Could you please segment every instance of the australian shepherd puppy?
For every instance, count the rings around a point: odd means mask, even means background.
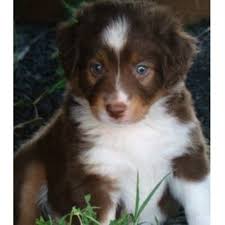
[[[209,225],[209,165],[206,153],[207,149],[200,125],[195,113],[191,96],[185,85],[185,79],[196,51],[196,40],[184,32],[179,22],[168,9],[154,4],[148,1],[99,1],[93,4],[84,4],[76,14],[76,22],[63,23],[59,28],[57,39],[61,59],[67,78],[67,88],[63,105],[47,125],[40,130],[34,137],[22,146],[15,158],[15,225],[34,225],[34,221],[42,212],[44,207],[52,217],[59,217],[69,212],[74,205],[81,208],[85,206],[84,196],[90,193],[92,205],[97,207],[97,215],[102,225],[108,225],[121,212],[133,213],[135,206],[137,172],[139,176],[140,200],[142,202],[160,180],[168,174],[141,215],[140,222],[154,223],[156,217],[161,224],[167,218],[168,204],[174,199],[184,207],[187,219],[189,225]]]

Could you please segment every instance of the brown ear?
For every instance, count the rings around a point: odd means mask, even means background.
[[[166,82],[166,87],[170,87],[177,83],[178,82],[185,79],[187,73],[192,64],[194,56],[198,53],[197,46],[197,41],[198,40],[193,37],[182,31],[177,31],[170,40],[169,46],[170,50],[169,50],[164,62],[165,66],[164,69],[164,74]]]
[[[59,56],[65,71],[65,74],[68,79],[70,79],[72,75],[75,71],[79,54],[79,51],[77,42],[76,27],[76,23],[72,22],[65,22],[60,24],[57,31],[56,40],[59,51]]]

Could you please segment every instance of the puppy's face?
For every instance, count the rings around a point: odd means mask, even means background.
[[[109,121],[117,123],[128,123],[135,122],[142,119],[148,110],[151,103],[158,93],[162,85],[162,79],[157,67],[156,52],[140,33],[132,34],[131,25],[128,18],[124,16],[117,16],[104,26],[97,36],[92,39],[88,45],[88,55],[79,57],[79,85],[82,91],[83,96],[89,101],[93,114],[100,120],[105,122]],[[87,43],[84,43],[84,44],[87,49]]]
[[[180,82],[182,82],[189,67],[194,50],[194,40],[186,34],[182,32],[176,20],[172,18],[168,11],[163,8],[150,4],[145,5],[139,3],[135,4],[128,1],[125,3],[101,3],[84,7],[79,14],[77,24],[64,26],[60,29],[58,41],[62,59],[72,90],[73,94],[87,100],[94,116],[101,121],[105,122],[122,123],[133,123],[142,120],[155,100],[168,94],[170,90]]]

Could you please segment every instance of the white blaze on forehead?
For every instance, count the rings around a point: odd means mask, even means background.
[[[125,45],[127,41],[128,32],[129,26],[129,24],[125,16],[120,16],[113,20],[109,24],[104,30],[102,34],[103,42],[115,51],[117,58],[118,62],[117,63],[117,74],[115,82],[116,82],[117,100],[126,103],[128,103],[128,97],[126,93],[121,89],[120,78],[120,52]]]
[[[117,52],[120,51],[125,44],[127,40],[128,28],[128,24],[127,20],[123,15],[122,17],[118,17],[118,18],[113,20],[105,29],[103,32],[103,41],[109,46],[117,51]]]

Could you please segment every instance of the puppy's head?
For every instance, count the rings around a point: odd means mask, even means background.
[[[196,50],[195,40],[183,31],[180,24],[173,16],[168,9],[156,5],[152,3],[140,1],[121,1],[121,2],[109,1],[100,1],[99,3],[84,5],[76,15],[77,23],[66,23],[61,25],[58,32],[58,45],[62,62],[73,94],[88,101],[92,112],[97,119],[105,122],[109,121],[117,123],[130,123],[142,120],[155,100],[166,95],[178,84],[184,80],[191,63]]]

